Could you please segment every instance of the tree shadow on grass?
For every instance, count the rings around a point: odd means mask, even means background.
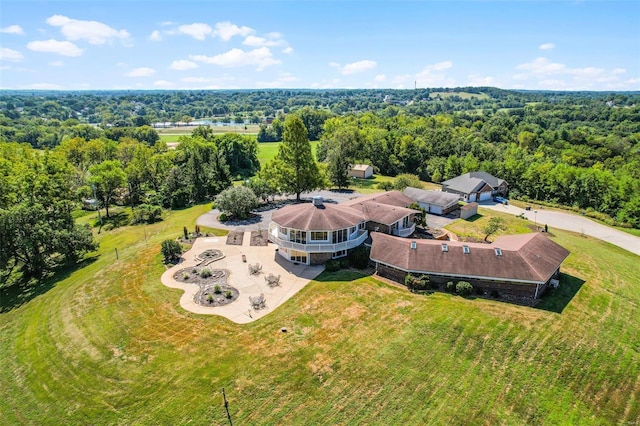
[[[27,282],[20,282],[10,286],[0,288],[0,313],[8,312],[19,307],[40,295],[45,293],[55,286],[58,282],[67,278],[76,271],[90,265],[98,259],[98,256],[93,256],[75,264],[61,267],[48,277],[38,282],[31,280]]]
[[[478,213],[467,219],[464,219],[468,222],[474,222],[484,217],[483,215]]]
[[[539,309],[545,310],[558,313],[562,313],[565,308],[581,288],[585,281],[577,277],[563,273],[560,273],[560,283],[557,289],[549,288],[542,297],[540,301],[535,307]]]

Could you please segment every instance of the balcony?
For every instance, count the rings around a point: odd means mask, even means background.
[[[293,242],[279,237],[276,225],[272,223],[269,228],[268,238],[272,243],[276,244],[280,247],[291,249],[308,253],[325,253],[351,249],[360,245],[367,239],[368,233],[366,230],[361,230],[357,231],[356,238],[338,243],[309,242],[305,244]]]
[[[415,230],[415,223],[413,223],[410,227],[406,228],[396,229],[393,230],[393,235],[394,235],[405,238],[410,236]]]

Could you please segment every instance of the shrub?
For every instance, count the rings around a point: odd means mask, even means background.
[[[259,203],[258,199],[252,190],[245,186],[233,186],[221,192],[216,198],[216,204],[219,210],[223,212],[242,219],[247,218],[251,210],[256,207]]]
[[[222,292],[221,286],[217,284],[214,287],[214,293],[219,294]]]
[[[457,293],[463,296],[470,295],[473,291],[473,286],[468,282],[463,281],[459,281],[456,285],[455,289],[456,293]]]
[[[415,276],[408,274],[405,278],[405,284],[409,290],[413,292],[418,291],[424,291],[429,289],[429,275]]]
[[[401,191],[408,187],[420,188],[421,189],[424,187],[418,176],[411,174],[402,174],[397,176],[395,180],[392,188]]]
[[[218,219],[220,222],[224,222],[228,220],[228,218],[226,214],[225,213],[221,213],[218,218]]]
[[[501,297],[499,291],[494,289],[490,292],[490,296],[497,299]]]
[[[450,292],[454,292],[455,290],[455,286],[453,282],[454,281],[450,281],[446,283],[446,288],[445,286],[446,291]]]
[[[134,210],[133,215],[131,221],[132,224],[147,223],[153,223],[158,221],[161,219],[162,211],[161,207],[159,205],[141,204]]]
[[[336,259],[334,259],[326,262],[325,266],[325,270],[328,272],[334,272],[338,271],[342,269],[342,262]]]
[[[366,269],[368,265],[369,261],[369,251],[366,246],[362,245],[355,248],[348,254],[348,258],[350,265],[358,269]]]
[[[173,240],[166,240],[161,243],[161,250],[165,263],[171,262],[175,260],[179,259],[182,252],[182,247],[177,241]]]
[[[394,187],[393,183],[388,181],[385,181],[378,184],[377,183],[377,188],[384,191],[389,191],[394,189]]]
[[[200,271],[200,276],[203,278],[207,278],[212,276],[212,273],[210,269],[209,268],[205,268]]]
[[[188,231],[186,227],[187,226],[183,227],[183,232],[185,241],[186,240],[190,239],[189,238],[189,236]]]
[[[233,296],[233,292],[230,290],[226,290],[224,294],[227,299],[231,299]]]
[[[213,295],[209,294],[207,296],[207,300],[209,303],[213,303],[214,298]]]
[[[187,273],[184,273],[183,276],[183,280],[188,280],[190,277],[191,276]]]

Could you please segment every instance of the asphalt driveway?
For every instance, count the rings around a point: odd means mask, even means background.
[[[493,202],[481,202],[481,207],[517,215],[522,214],[532,222],[536,223],[540,226],[548,225],[548,226],[580,233],[594,237],[610,243],[629,251],[640,256],[640,238],[601,224],[581,215],[574,214],[541,208],[533,209],[529,211],[512,205],[505,205]]]

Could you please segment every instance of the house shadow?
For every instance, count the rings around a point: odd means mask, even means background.
[[[560,284],[557,289],[552,288],[548,288],[535,308],[557,313],[562,313],[565,308],[577,293],[585,282],[585,281],[577,277],[564,273],[560,273]]]
[[[466,219],[464,219],[468,222],[474,222],[484,217],[482,214],[477,213],[477,214],[474,215]]]
[[[0,313],[5,313],[17,308],[30,301],[36,297],[47,292],[55,286],[58,282],[67,278],[76,271],[85,267],[91,264],[97,260],[99,256],[93,256],[75,264],[61,267],[47,277],[38,282],[33,280],[19,282],[8,287],[0,287]]]

